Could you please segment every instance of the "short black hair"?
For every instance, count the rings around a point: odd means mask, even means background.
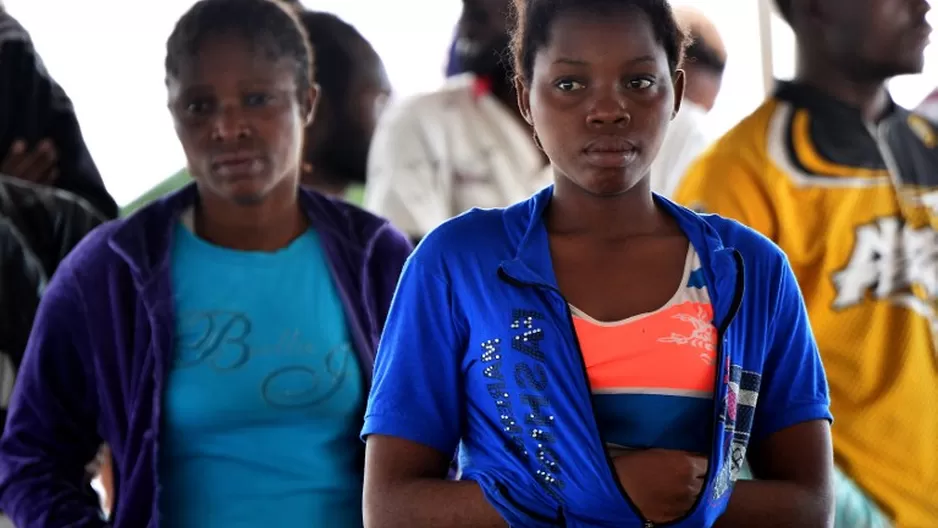
[[[777,9],[779,13],[786,22],[791,23],[791,13],[792,5],[791,0],[774,0]]]
[[[296,10],[280,0],[200,0],[182,16],[176,24],[166,44],[167,50],[165,65],[167,77],[177,76],[184,61],[193,58],[207,39],[223,35],[236,35],[242,37],[273,60],[289,59],[295,62],[297,89],[302,92],[310,88],[314,74],[313,53],[305,31],[296,14]]]
[[[693,63],[697,67],[711,72],[717,75],[721,75],[725,72],[726,62],[715,49],[710,46],[701,38],[693,38],[685,50],[684,61],[685,64]]]
[[[646,14],[650,20],[656,37],[665,50],[671,72],[675,72],[682,61],[687,39],[686,35],[676,20],[668,0],[514,0],[514,26],[512,30],[512,48],[516,74],[525,82],[529,82],[533,74],[534,57],[539,49],[547,44],[550,34],[551,25],[557,17],[566,12],[602,13],[614,10],[637,9]]]
[[[331,13],[312,11],[302,11],[299,16],[301,22],[307,34],[315,54],[316,70],[315,80],[319,85],[324,96],[333,101],[342,101],[350,95],[351,82],[358,62],[362,57],[355,52],[364,49],[366,53],[370,53],[376,60],[380,60],[375,50],[356,28]]]

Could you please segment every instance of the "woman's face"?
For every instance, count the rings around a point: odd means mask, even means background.
[[[312,118],[316,92],[298,93],[295,64],[291,59],[273,60],[261,46],[253,46],[240,37],[223,35],[206,40],[196,56],[184,61],[177,77],[169,79],[169,106],[178,136],[187,157],[189,168],[203,195],[208,193],[220,199],[245,205],[261,203],[275,188],[297,186],[305,126]]]
[[[665,50],[657,41],[647,16],[638,9],[608,14],[584,14],[573,12],[560,15],[553,21],[548,44],[536,53],[530,86],[519,85],[519,104],[523,114],[533,126],[555,170],[558,186],[571,184],[592,195],[611,196],[626,192],[647,176],[651,164],[661,145],[669,122],[678,110],[683,89],[683,72],[671,75]]]

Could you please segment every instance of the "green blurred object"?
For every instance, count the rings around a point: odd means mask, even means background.
[[[183,187],[193,180],[186,169],[183,169],[178,172],[149,190],[129,204],[121,208],[120,213],[120,217],[126,217],[147,204]]]
[[[345,200],[351,203],[360,207],[363,207],[364,199],[364,185],[358,184],[354,184],[347,189],[345,197]]]
[[[120,212],[120,217],[126,217],[142,207],[154,201],[183,187],[193,180],[185,168],[176,173],[149,190],[129,204],[123,207]],[[356,205],[361,206],[363,202],[364,192],[364,185],[356,184],[349,187],[345,196],[345,200]]]

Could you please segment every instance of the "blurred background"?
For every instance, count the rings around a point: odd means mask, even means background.
[[[833,400],[837,528],[933,528],[938,526],[938,151],[938,46],[928,45],[922,73],[892,77],[897,72],[917,71],[925,43],[924,0],[872,0],[862,3],[814,3],[811,15],[832,4],[844,8],[832,17],[793,16],[805,64],[796,83],[775,84],[795,76],[796,36],[775,9],[786,0],[671,0],[675,8],[692,7],[677,16],[695,38],[686,62],[688,91],[649,173],[653,190],[687,206],[735,218],[766,234],[786,252],[799,281],[824,364]],[[72,247],[104,220],[125,216],[192,181],[167,107],[164,74],[165,43],[174,25],[195,0],[0,0],[0,67],[0,213],[0,347],[0,425],[4,421],[17,373],[45,286]],[[473,207],[501,207],[523,200],[554,178],[534,132],[519,114],[513,90],[496,58],[505,43],[504,0],[304,0],[300,14],[320,64],[334,65],[317,71],[322,112],[305,131],[300,177],[303,186],[356,203],[387,219],[415,242],[446,220]],[[889,47],[889,31],[857,32],[857,12],[866,17],[864,28],[902,23],[901,42],[914,41],[914,69],[903,64],[871,80],[868,73],[904,54]],[[132,466],[133,452],[120,461],[104,447],[88,468],[107,513],[114,495],[112,464]],[[881,96],[886,85],[897,104],[916,113],[904,113]],[[335,14],[360,32],[336,22],[325,12]],[[0,528],[12,526],[0,511]],[[357,432],[348,441],[361,448]],[[0,470],[6,461],[0,442]]]
[[[165,41],[175,21],[195,2],[188,0],[162,0],[155,2],[116,0],[6,0],[7,8],[29,29],[41,57],[74,103],[87,144],[112,196],[120,205],[129,202],[184,165],[184,158],[166,110],[162,65]],[[302,2],[309,8],[332,12],[349,22],[370,40],[384,61],[397,98],[433,90],[442,84],[446,55],[461,8],[460,0],[319,0]],[[728,129],[760,104],[765,97],[763,39],[768,37],[772,73],[783,79],[794,73],[794,37],[785,22],[772,13],[768,33],[760,23],[760,10],[769,7],[763,0],[675,0],[672,5],[693,5],[707,14],[723,36],[729,57],[719,98],[707,121],[715,135]],[[938,83],[938,49],[929,47],[924,74],[894,79],[892,94],[901,105],[914,108]]]

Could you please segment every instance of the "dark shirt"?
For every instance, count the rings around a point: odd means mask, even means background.
[[[109,194],[85,144],[71,101],[62,89],[48,73],[36,51],[28,33],[17,20],[0,7],[0,159],[4,158],[15,141],[21,139],[34,146],[43,139],[50,139],[57,149],[59,177],[54,185],[85,199],[100,213],[107,218],[116,218],[118,211],[116,203]]]

